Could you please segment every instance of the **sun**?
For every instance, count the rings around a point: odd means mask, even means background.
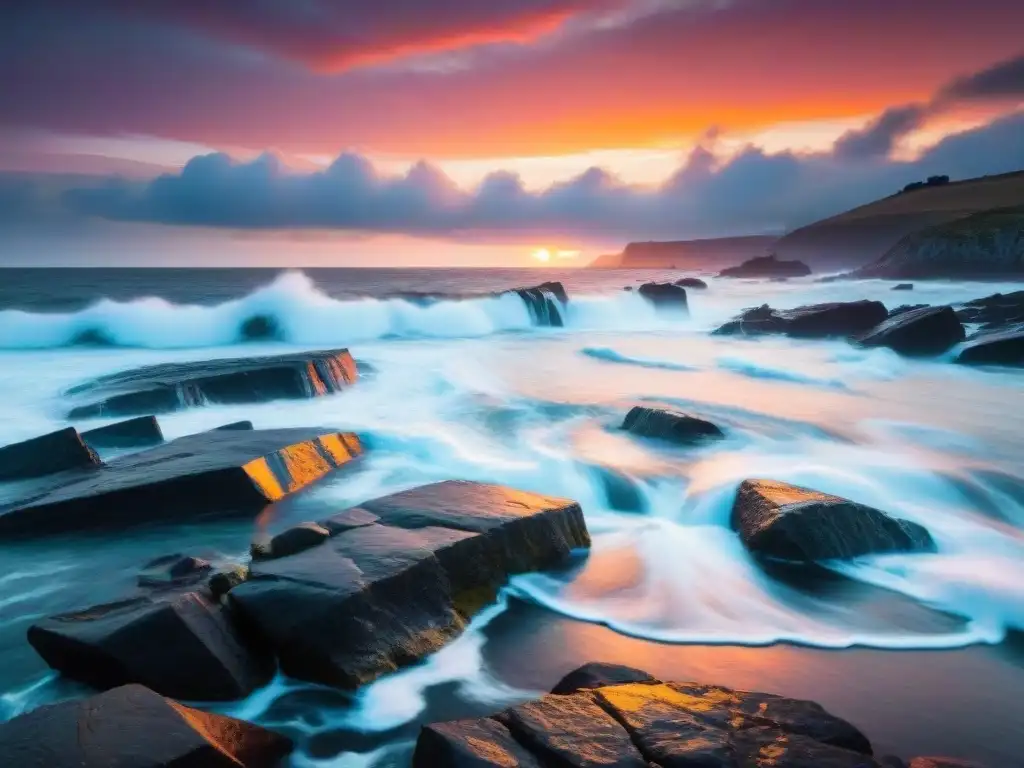
[[[551,251],[546,248],[541,248],[534,251],[533,250],[532,257],[538,261],[546,263],[551,261],[552,257]]]

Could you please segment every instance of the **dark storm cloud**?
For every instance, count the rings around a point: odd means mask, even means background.
[[[837,140],[834,149],[837,156],[851,159],[889,156],[901,138],[924,125],[930,111],[928,105],[905,105],[887,110],[863,129],[849,131]]]
[[[1019,50],[1024,6],[1019,0],[974,0],[967,11],[962,0],[930,0],[925,14],[918,0],[734,0],[730,1],[581,0],[227,0],[27,0],[0,4],[0,126],[90,136],[144,135],[199,143],[226,150],[276,148],[289,153],[334,154],[346,147],[404,156],[465,157],[535,156],[657,144],[696,134],[728,115],[727,131],[750,132],[780,122],[868,114],[932,90],[959,71],[969,71]]]
[[[941,91],[938,98],[943,101],[965,101],[991,99],[1024,99],[1024,54],[1017,57],[1000,63],[987,69],[969,76],[957,79]]]
[[[117,220],[249,229],[314,228],[458,236],[470,233],[548,232],[562,234],[659,237],[744,231],[775,231],[795,226],[896,191],[907,182],[942,172],[958,178],[997,173],[1024,167],[1024,115],[1014,115],[978,129],[949,137],[912,162],[870,161],[837,152],[811,155],[771,154],[751,147],[717,168],[707,164],[707,148],[698,148],[672,178],[657,190],[626,186],[599,168],[541,192],[526,191],[515,176],[503,172],[490,175],[474,192],[461,191],[438,169],[422,163],[400,178],[378,176],[369,162],[356,155],[344,154],[326,171],[309,174],[290,174],[268,155],[248,163],[235,163],[222,154],[195,158],[180,174],[164,176],[144,186],[123,182],[69,192],[65,203],[82,214]]]
[[[431,0],[377,0],[373,2],[348,2],[341,0],[151,0],[89,0],[89,14],[106,16],[112,23],[127,22],[173,27],[209,38],[257,50],[269,55],[295,61],[316,70],[337,71],[366,60],[379,60],[410,53],[449,50],[475,44],[527,39],[552,31],[577,14],[602,12],[627,6],[637,0]],[[41,0],[44,4],[68,13],[82,7],[80,0]]]

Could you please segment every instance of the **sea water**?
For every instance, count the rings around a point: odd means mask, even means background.
[[[311,400],[197,408],[159,417],[168,439],[244,418],[258,427],[321,426],[358,432],[369,447],[365,461],[268,515],[273,530],[412,486],[453,478],[499,483],[581,502],[594,540],[592,554],[559,573],[519,575],[459,639],[423,663],[348,695],[280,678],[247,700],[216,709],[284,729],[300,740],[295,765],[366,765],[404,761],[417,721],[478,710],[486,713],[538,693],[496,672],[486,649],[509,633],[507,617],[526,608],[534,621],[601,627],[625,639],[691,646],[846,648],[933,651],[1003,644],[1024,622],[1024,372],[958,367],[948,359],[913,360],[840,342],[716,337],[709,332],[745,307],[860,299],[935,304],[961,302],[1021,285],[921,283],[913,293],[893,293],[888,282],[736,281],[711,279],[708,290],[689,290],[689,312],[656,309],[628,286],[681,274],[488,270],[323,270],[274,273],[256,270],[29,270],[13,272],[0,291],[0,445],[67,426],[65,389],[92,377],[141,365],[347,346],[372,372],[345,393]],[[0,719],[85,691],[50,674],[25,641],[26,627],[42,616],[116,598],[130,589],[141,563],[176,550],[223,562],[244,560],[255,522],[247,520],[138,529],[123,537],[66,537],[0,547]],[[779,479],[850,498],[926,526],[937,543],[937,553],[870,557],[828,567],[836,582],[860,585],[855,597],[794,582],[758,568],[728,525],[737,484],[755,476]],[[725,440],[684,449],[634,438],[618,429],[624,415],[635,404],[661,404],[712,420],[726,430]],[[486,294],[551,279],[563,279],[571,297],[561,328],[537,327],[519,296]],[[244,329],[257,317],[269,331],[255,341]],[[17,485],[0,486],[0,501],[17,495]]]

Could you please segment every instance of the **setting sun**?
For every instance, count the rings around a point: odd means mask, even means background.
[[[551,261],[552,255],[550,250],[546,248],[541,248],[534,251],[532,255],[535,260],[546,263]]]

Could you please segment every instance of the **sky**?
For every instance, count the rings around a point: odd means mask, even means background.
[[[0,4],[0,264],[158,264],[173,263],[527,265],[541,249],[567,265],[636,240],[779,233],[890,193],[909,182],[938,172],[959,178],[1024,169],[1024,4],[1017,0],[459,0],[88,0],[18,0]]]

